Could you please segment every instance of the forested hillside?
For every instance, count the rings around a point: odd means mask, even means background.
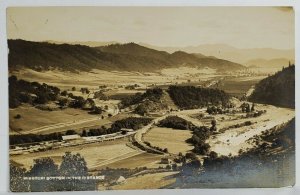
[[[224,91],[216,89],[204,88],[197,87],[191,86],[170,86],[168,90],[170,96],[174,102],[177,106],[183,109],[192,109],[199,108],[210,105],[221,105],[225,106],[228,104],[229,100],[229,95],[224,92]]]
[[[254,91],[250,97],[249,96],[249,100],[254,102],[261,103],[270,104],[278,106],[293,108],[295,108],[295,67],[296,66],[292,65],[291,66],[281,69],[283,70],[279,72],[262,80],[257,84]]]

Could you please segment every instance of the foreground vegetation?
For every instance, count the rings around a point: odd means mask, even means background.
[[[88,177],[89,175],[86,160],[79,154],[71,154],[70,152],[66,152],[64,156],[62,157],[62,161],[60,165],[56,165],[52,159],[48,157],[35,160],[33,165],[30,170],[26,170],[18,167],[11,161],[10,168],[10,190],[13,192],[38,192],[61,191],[89,191],[96,190],[97,184],[99,180],[78,179],[68,178],[69,177]],[[48,179],[38,180],[40,179],[32,180],[25,180],[24,177],[65,177],[65,179]]]

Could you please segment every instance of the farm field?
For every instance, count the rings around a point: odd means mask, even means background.
[[[55,70],[40,72],[34,70],[28,69],[24,69],[14,72],[13,71],[13,75],[28,81],[35,81],[59,87],[62,90],[67,90],[71,91],[71,88],[75,86],[78,90],[83,87],[87,87],[92,90],[94,89],[98,89],[100,85],[112,86],[116,87],[120,86],[136,84],[140,85],[143,87],[146,85],[159,85],[159,86],[167,84],[168,85],[178,83],[178,84],[187,82],[189,80],[192,82],[206,81],[221,76],[210,71],[211,74],[204,74],[203,70],[195,68],[182,67],[178,73],[174,74],[174,69],[165,69],[160,72],[148,73],[130,72],[122,71],[124,72],[115,71],[93,70],[89,72],[63,72]],[[124,90],[117,93],[124,94],[128,94],[137,91],[135,90]],[[198,77],[191,78],[191,74],[188,74],[187,71],[191,72],[202,75]]]
[[[106,119],[99,119],[100,116],[92,115],[85,111],[78,109],[68,108],[63,110],[45,111],[35,108],[31,106],[24,105],[14,109],[10,109],[9,114],[10,133],[14,134],[17,132],[26,133],[30,132],[32,133],[37,132],[42,134],[45,133],[49,133],[56,132],[65,131],[69,129],[79,129],[85,127],[89,127],[110,124],[110,120]],[[20,119],[13,118],[18,114],[22,115]],[[57,126],[52,127],[56,124]],[[42,129],[35,129],[40,128]]]
[[[50,157],[54,160],[56,164],[60,163],[62,159],[61,158],[65,153],[69,151],[74,154],[79,153],[84,157],[87,163],[87,167],[90,169],[95,169],[105,165],[112,161],[112,162],[121,156],[123,157],[118,160],[120,160],[123,158],[130,157],[142,153],[135,150],[127,146],[128,141],[126,138],[121,140],[109,141],[105,142],[82,145],[67,147],[40,152],[31,153],[19,155],[11,155],[10,159],[21,165],[28,170],[33,164],[34,159],[46,157]]]
[[[169,153],[176,154],[180,152],[184,154],[188,152],[193,149],[192,145],[185,142],[187,139],[191,138],[192,134],[192,132],[188,130],[181,130],[169,128],[153,127],[155,128],[153,128],[147,132],[147,134],[143,137],[144,141],[150,142],[152,146],[157,146],[161,148],[167,148]]]
[[[225,78],[218,81],[220,82],[210,87],[217,88],[223,90],[229,94],[233,96],[239,97],[239,98],[243,96],[250,88],[266,76],[257,76],[255,77],[240,77],[234,78],[236,77],[230,78]]]
[[[160,155],[148,153],[141,153],[139,154],[125,159],[100,167],[98,168],[101,169],[108,167],[111,168],[124,168],[133,169],[137,167],[157,168],[161,165],[159,163],[162,156]]]

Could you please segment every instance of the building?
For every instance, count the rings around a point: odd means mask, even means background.
[[[71,140],[75,140],[81,138],[78,134],[73,134],[75,135],[68,135],[62,136],[62,139],[65,141]]]
[[[134,132],[134,130],[133,129],[123,128],[122,127],[121,132],[124,133]]]

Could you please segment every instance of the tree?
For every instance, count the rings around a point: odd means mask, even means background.
[[[13,118],[18,119],[22,118],[21,117],[21,116],[22,115],[18,114]]]
[[[63,96],[67,96],[67,91],[65,90],[61,92],[62,97]]]
[[[43,177],[52,176],[57,176],[58,172],[58,167],[50,157],[44,157],[46,158],[36,159],[34,160],[34,164],[30,171],[29,170],[29,175],[32,176],[45,176]]]
[[[68,100],[66,99],[60,99],[58,100],[58,104],[60,107],[64,107],[67,106],[68,102]]]
[[[210,131],[217,131],[217,129],[216,124],[217,124],[216,120],[212,120],[211,123],[212,127],[211,125]]]
[[[209,155],[209,156],[211,159],[215,159],[219,156],[218,155],[216,152],[212,151],[211,151]]]
[[[76,91],[76,88],[74,87],[72,87],[72,91]]]
[[[29,172],[28,175],[32,177],[49,177],[58,176],[58,167],[50,157],[46,157],[46,158],[35,159],[34,161],[34,165],[33,166]],[[56,181],[52,180],[33,180],[31,181],[30,182],[30,191],[52,191],[56,190]]]
[[[64,156],[62,158],[62,162],[59,171],[61,176],[86,176],[88,175],[88,171],[87,164],[84,158],[78,153],[74,155],[70,152],[66,152]]]
[[[255,104],[253,102],[251,109],[252,112],[256,111],[255,110]]]
[[[82,133],[82,137],[87,137],[87,133],[86,130],[83,130]]]
[[[250,106],[248,103],[246,107],[246,112],[249,113],[251,111]]]
[[[65,134],[66,135],[75,135],[76,134],[75,130],[67,130]]]

